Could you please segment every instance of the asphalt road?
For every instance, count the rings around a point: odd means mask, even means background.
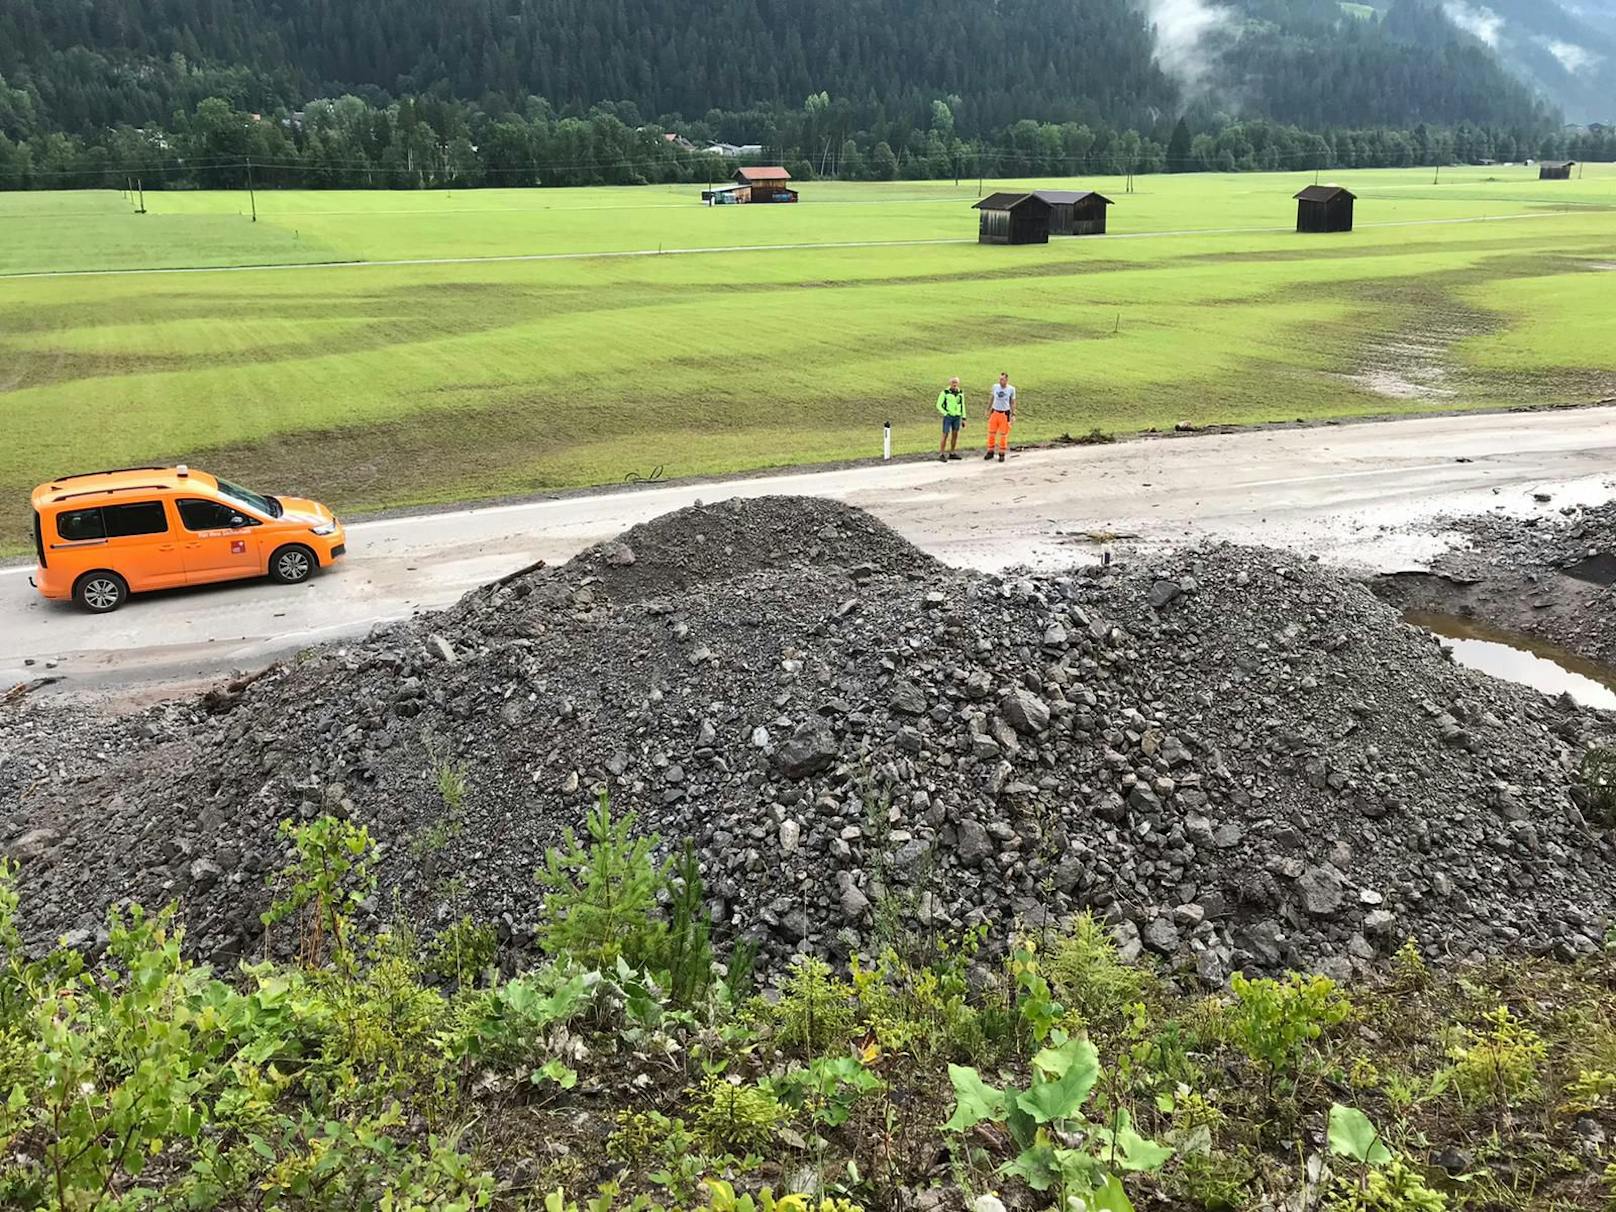
[[[22,569],[0,569],[0,687],[44,676],[62,679],[46,693],[85,691],[135,702],[238,670],[258,667],[309,644],[361,634],[372,625],[447,604],[469,589],[540,559],[554,563],[635,523],[697,501],[788,492],[837,498],[870,510],[943,561],[985,569],[1093,561],[1108,544],[1143,548],[1212,539],[1283,546],[1351,567],[1385,571],[1417,567],[1448,542],[1435,521],[1443,515],[1499,508],[1545,511],[1616,497],[1616,407],[1544,413],[1485,415],[1197,435],[1015,454],[1003,466],[972,455],[959,463],[915,462],[637,489],[362,522],[350,526],[349,557],[333,571],[297,588],[255,582],[137,597],[114,615],[97,617],[36,597]]]

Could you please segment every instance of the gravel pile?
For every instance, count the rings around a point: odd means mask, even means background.
[[[1226,546],[1172,556],[1170,566],[995,577],[939,566],[863,513],[830,502],[775,498],[680,511],[573,559],[472,593],[450,610],[379,630],[362,642],[321,648],[246,685],[116,725],[25,706],[0,721],[6,808],[0,841],[23,861],[26,925],[35,942],[74,929],[93,940],[109,900],[182,898],[193,947],[218,960],[255,948],[266,874],[282,861],[278,821],[336,811],[365,822],[384,845],[382,915],[393,895],[429,924],[470,911],[525,945],[540,904],[532,872],[564,826],[580,826],[599,786],[671,846],[688,835],[700,851],[719,935],[755,934],[769,963],[806,949],[838,957],[875,944],[881,928],[948,929],[988,919],[998,927],[1091,906],[1111,916],[1124,939],[1216,984],[1235,968],[1312,967],[1343,974],[1415,936],[1434,953],[1594,951],[1611,910],[1616,838],[1586,821],[1571,798],[1572,771],[1601,718],[1462,669],[1361,585],[1287,554]],[[458,817],[444,804],[438,772],[463,770],[469,789]]]
[[[1379,590],[1386,599],[1408,608],[1446,612],[1473,618],[1553,644],[1595,662],[1616,668],[1616,555],[1616,503],[1590,508],[1566,508],[1556,516],[1519,517],[1502,514],[1485,514],[1446,520],[1443,527],[1462,535],[1464,542],[1440,556],[1432,565],[1432,575],[1403,574],[1385,578]]]

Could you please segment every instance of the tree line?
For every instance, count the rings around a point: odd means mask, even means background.
[[[694,121],[736,129],[749,142],[786,143],[789,133],[763,130],[777,110],[822,92],[836,99],[819,142],[800,147],[823,161],[856,131],[890,124],[927,130],[933,103],[945,100],[961,137],[984,142],[1019,120],[1140,131],[1198,102],[1231,114],[1318,130],[1331,126],[1408,128],[1420,123],[1548,130],[1556,117],[1477,40],[1459,31],[1436,0],[1392,0],[1384,15],[1352,16],[1333,0],[1224,0],[1193,64],[1163,62],[1160,38],[1133,0],[772,0],[256,0],[87,0],[77,5],[0,0],[0,132],[14,143],[58,132],[96,143],[117,126],[178,133],[176,114],[194,115],[201,101],[217,96],[245,113],[296,112],[310,97],[353,95],[375,110],[469,103],[490,122],[534,123],[533,95],[545,97],[556,112],[587,124],[597,103],[620,97],[666,128]],[[885,141],[899,158],[910,140],[889,130],[863,150]],[[432,127],[451,142],[460,132],[440,119]]]
[[[245,113],[222,98],[206,98],[170,128],[119,126],[85,137],[53,131],[17,141],[0,134],[0,189],[121,188],[136,180],[145,188],[460,188],[700,183],[727,179],[736,165],[730,157],[701,150],[710,141],[761,131],[761,161],[784,163],[796,179],[888,180],[1176,172],[1314,170],[1508,161],[1533,157],[1616,161],[1616,134],[1471,125],[1308,130],[1275,122],[1185,118],[1139,130],[1100,123],[1016,121],[981,138],[961,136],[950,103],[936,100],[924,125],[892,120],[855,128],[852,110],[820,92],[799,108],[717,116],[675,132],[642,120],[632,103],[595,106],[582,115],[562,115],[536,97],[520,112],[489,113],[467,103],[408,97],[379,107],[351,94],[277,114]]]

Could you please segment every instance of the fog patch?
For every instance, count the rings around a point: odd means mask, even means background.
[[[1579,45],[1552,38],[1544,37],[1536,40],[1549,51],[1567,72],[1574,75],[1597,65],[1601,60],[1601,56]]]
[[[1445,13],[1458,27],[1475,37],[1491,48],[1497,49],[1505,22],[1499,14],[1486,6],[1470,3],[1466,0],[1448,0],[1442,7]]]
[[[1156,58],[1161,67],[1192,91],[1201,86],[1214,64],[1215,54],[1210,41],[1211,36],[1231,24],[1234,16],[1230,10],[1204,0],[1143,0],[1143,10],[1156,29]]]

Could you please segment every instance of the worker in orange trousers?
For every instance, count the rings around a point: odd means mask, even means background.
[[[1016,388],[1010,384],[1008,374],[1002,372],[997,383],[993,388],[988,417],[986,460],[993,460],[996,446],[999,462],[1005,462],[1010,430],[1014,421],[1017,398]]]

